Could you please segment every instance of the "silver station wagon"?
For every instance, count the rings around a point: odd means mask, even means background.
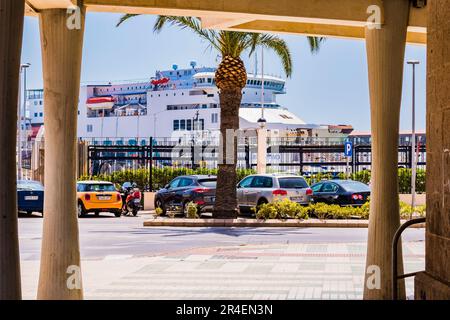
[[[237,186],[237,195],[239,208],[241,211],[250,211],[252,208],[262,204],[271,202],[277,199],[282,199],[287,198],[295,202],[302,204],[309,204],[312,198],[312,190],[303,177],[297,175],[287,174],[254,174],[246,177],[239,182]]]

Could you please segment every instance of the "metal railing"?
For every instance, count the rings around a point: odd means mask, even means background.
[[[398,275],[398,265],[397,267],[398,259],[398,242],[404,230],[412,225],[426,222],[426,217],[420,218],[412,219],[406,222],[399,227],[396,232],[393,239],[392,244],[391,252],[392,256],[392,300],[398,300],[398,280],[410,277],[414,276],[419,272],[415,272]]]

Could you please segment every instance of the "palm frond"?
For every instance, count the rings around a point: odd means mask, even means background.
[[[322,44],[326,39],[327,38],[321,37],[307,37],[310,48],[310,50],[312,53],[316,53],[319,51]]]
[[[198,18],[194,17],[167,16],[162,16],[158,16],[154,26],[154,32],[159,32],[163,29],[165,25],[169,24],[170,25],[179,27],[181,29],[188,29],[190,30],[208,42],[211,47],[216,49],[220,51],[220,48],[217,43],[217,33],[212,30],[208,30],[201,28],[200,20]]]
[[[287,77],[291,77],[293,68],[292,65],[292,59],[290,51],[286,41],[281,38],[277,36],[268,34],[265,34],[260,36],[257,40],[257,44],[266,48],[270,49],[275,52],[280,59],[285,73]]]
[[[138,14],[125,14],[120,18],[119,22],[116,25],[116,27],[118,27],[124,22],[128,20],[133,17],[138,16]]]

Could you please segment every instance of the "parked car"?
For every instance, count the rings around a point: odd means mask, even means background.
[[[39,181],[25,180],[17,180],[17,189],[18,211],[21,212],[25,212],[30,215],[33,212],[40,212],[43,217],[44,195],[44,187]]]
[[[122,213],[122,199],[121,195],[117,190],[113,183],[101,181],[82,181],[77,183],[78,211],[78,216],[80,217],[84,216],[89,212],[94,212],[97,216],[101,212],[112,212],[116,217],[120,217]]]
[[[295,202],[305,205],[309,204],[311,200],[312,191],[305,179],[301,176],[290,174],[256,174],[254,175],[250,175],[241,180],[237,186],[237,193],[238,205],[241,212],[250,211],[252,207],[257,207],[262,204],[272,202],[276,199],[282,199],[287,198]]]
[[[347,180],[328,180],[324,181],[321,181],[311,186],[313,193],[313,198],[314,202],[323,202],[329,204],[350,205],[359,206],[367,202],[370,195],[370,190],[369,186],[359,181]]]
[[[215,194],[217,177],[210,175],[187,175],[175,178],[162,189],[157,192],[155,196],[155,208],[161,208],[164,214],[168,211],[177,211],[187,216],[187,204],[192,201],[197,204],[199,214],[202,211],[208,211],[212,210],[215,202]]]

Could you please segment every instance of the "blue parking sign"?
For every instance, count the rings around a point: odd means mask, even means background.
[[[353,150],[353,146],[351,141],[346,141],[344,145],[344,153],[346,157],[352,157]]]

